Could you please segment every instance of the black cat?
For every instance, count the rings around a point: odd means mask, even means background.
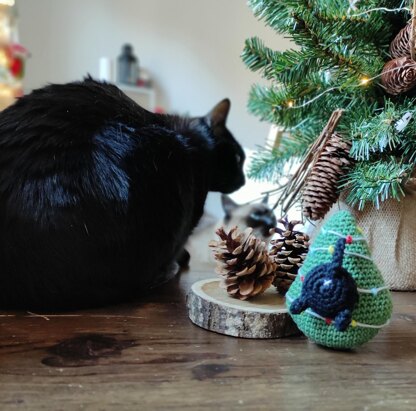
[[[230,100],[223,100],[206,117],[188,118],[150,113],[131,100],[116,87],[88,78],[81,82],[48,86],[20,99],[0,114],[0,308],[11,307],[47,309],[65,309],[105,304],[133,297],[163,282],[176,272],[175,262],[192,230],[200,218],[208,191],[233,192],[244,184],[243,164],[244,152],[225,126]]]

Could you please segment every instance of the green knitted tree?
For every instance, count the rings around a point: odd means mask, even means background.
[[[331,218],[321,230],[313,243],[296,279],[290,288],[286,296],[287,304],[290,310],[299,314],[290,313],[299,328],[308,338],[319,344],[329,347],[341,349],[350,349],[365,343],[375,336],[381,328],[388,323],[392,310],[392,302],[390,293],[378,269],[372,260],[366,240],[362,236],[361,230],[356,224],[354,217],[347,211],[340,211]],[[344,306],[339,310],[349,313],[342,319],[344,326],[339,327],[339,316],[326,317],[320,314],[325,311],[322,307],[327,302],[331,300],[336,304],[342,304],[341,300],[349,291],[352,296],[349,300],[351,311]],[[336,269],[342,272],[332,277],[328,274],[330,270],[337,266],[336,259],[341,263]],[[332,288],[332,281],[338,282],[342,287]]]

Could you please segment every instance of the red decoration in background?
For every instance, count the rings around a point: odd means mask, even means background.
[[[29,55],[28,50],[21,45],[19,44],[11,44],[4,47],[2,49],[7,60],[6,67],[14,78],[21,79],[24,74],[24,66],[25,60]]]
[[[24,64],[22,59],[18,57],[19,58],[13,58],[10,65],[10,71],[14,77],[18,78],[22,78],[23,76],[23,70]]]

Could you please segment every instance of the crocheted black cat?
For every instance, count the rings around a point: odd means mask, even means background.
[[[339,331],[345,331],[351,322],[352,317],[352,313],[359,297],[356,284],[352,276],[342,265],[346,239],[342,238],[337,241],[331,263],[321,264],[310,271],[306,276],[302,287],[302,291],[300,297],[294,300],[290,307],[291,313],[298,314],[309,308],[323,317],[333,319],[333,325]]]

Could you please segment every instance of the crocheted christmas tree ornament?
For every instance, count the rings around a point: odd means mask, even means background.
[[[339,211],[327,222],[315,239],[297,277],[286,295],[286,302],[291,314],[299,329],[309,338],[320,345],[341,349],[350,349],[365,343],[375,336],[381,328],[388,323],[392,310],[392,302],[390,293],[379,271],[373,261],[366,241],[353,216],[347,211]]]

